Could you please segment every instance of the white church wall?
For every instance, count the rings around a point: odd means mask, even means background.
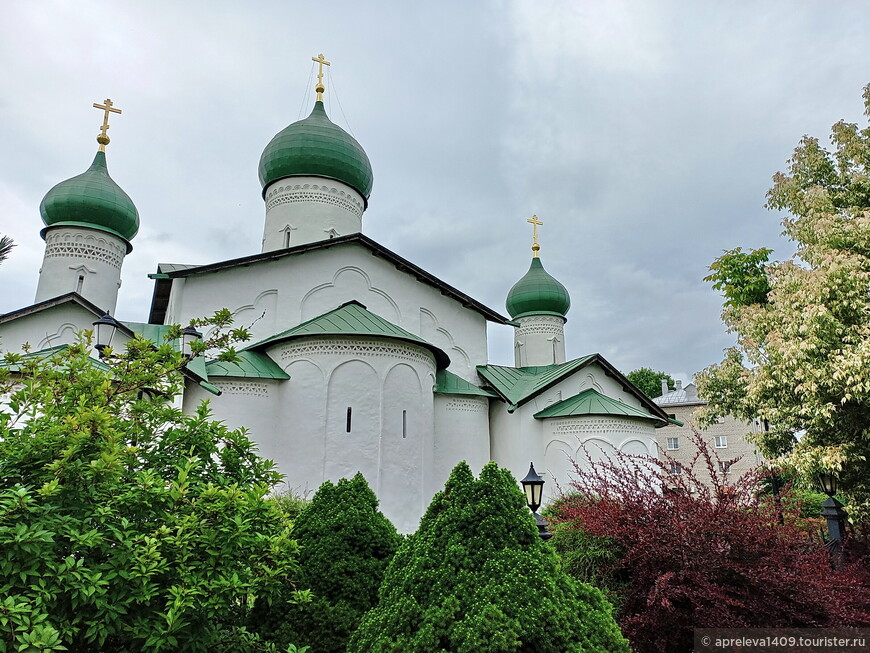
[[[128,246],[122,239],[104,232],[80,227],[56,227],[48,230],[45,236],[46,245],[35,298],[36,303],[75,291],[103,310],[114,314],[119,288],[121,284],[121,269]]]
[[[278,400],[273,402],[276,412],[276,428],[263,436],[251,428],[251,436],[260,443],[262,454],[275,459],[290,488],[315,490],[326,479],[334,481],[362,472],[381,501],[381,510],[403,532],[412,532],[431,496],[426,478],[431,462],[434,436],[433,393],[435,362],[429,350],[402,342],[360,338],[314,337],[273,345],[267,352],[292,378],[280,383]],[[211,402],[217,407],[222,397]]]
[[[29,315],[25,315],[0,325],[0,351],[21,351],[22,345],[29,343],[31,352],[75,342],[80,331],[92,329],[92,324],[97,318],[91,312],[72,302],[67,302]],[[122,346],[127,338],[119,332],[117,346]]]
[[[582,369],[551,387],[520,407],[512,414],[507,412],[506,404],[494,401],[491,413],[493,459],[510,469],[519,478],[525,477],[530,462],[535,462],[537,472],[548,481],[544,488],[546,502],[559,495],[559,488],[567,490],[574,472],[573,459],[582,468],[587,465],[586,451],[595,460],[619,450],[627,453],[656,455],[655,430],[652,422],[616,416],[586,416],[536,419],[532,416],[548,406],[573,396],[586,389],[593,388],[605,395],[623,402],[630,407],[641,408],[640,400],[628,392],[599,366],[593,364]]]
[[[310,253],[188,277],[183,285],[174,280],[167,321],[184,324],[192,318],[210,314],[223,307],[240,312],[239,326],[250,326],[254,341],[266,338],[331,310],[350,300],[358,300],[371,311],[443,349],[451,359],[451,371],[473,383],[476,378],[475,366],[486,362],[486,320],[479,314],[406,273],[397,271],[394,265],[375,256],[365,247],[349,244]],[[269,293],[270,306],[262,301],[263,292]]]
[[[317,177],[296,176],[278,180],[268,186],[264,195],[266,214],[262,248],[263,252],[276,250],[360,232],[365,201],[359,193],[349,186],[339,181]]]
[[[489,399],[481,396],[438,394],[435,398],[435,435],[431,495],[442,488],[454,466],[463,459],[477,474],[490,459],[489,422]]]

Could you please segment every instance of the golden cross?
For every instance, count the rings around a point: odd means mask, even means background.
[[[543,225],[544,223],[540,221],[536,215],[533,215],[532,219],[528,219],[527,222],[533,224],[533,244],[532,248],[533,252],[533,257],[537,258],[540,247],[538,243],[538,238],[537,227]]]
[[[317,95],[316,100],[323,102],[323,92],[325,91],[325,87],[323,84],[323,65],[329,66],[331,63],[325,60],[323,53],[319,53],[318,57],[312,57],[312,61],[319,63],[318,82],[315,88]]]
[[[107,98],[102,105],[94,102],[92,107],[104,110],[104,116],[103,123],[100,128],[101,132],[97,137],[97,142],[100,144],[99,151],[105,151],[105,147],[110,141],[107,132],[110,126],[108,123],[109,119],[109,112],[121,114],[122,112],[120,109],[114,108],[111,100]]]

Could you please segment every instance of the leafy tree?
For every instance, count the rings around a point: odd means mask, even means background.
[[[727,251],[710,266],[711,274],[703,279],[711,282],[714,288],[722,291],[725,298],[724,306],[746,306],[767,304],[770,286],[766,268],[772,249],[761,248],[745,253],[740,247]]]
[[[299,559],[300,568],[297,587],[312,594],[311,602],[287,606],[277,602],[262,614],[254,614],[262,635],[280,645],[295,642],[310,645],[314,653],[340,653],[346,650],[349,637],[357,627],[364,613],[376,604],[378,591],[387,565],[401,542],[401,537],[386,517],[377,509],[378,501],[362,474],[358,473],[351,479],[341,479],[337,484],[327,481],[318,489],[311,502],[302,511],[294,525],[294,534],[301,548]]]
[[[642,391],[648,398],[655,398],[662,395],[662,381],[667,381],[669,390],[675,389],[675,384],[673,378],[664,372],[654,371],[649,368],[643,367],[627,373],[626,378]]]
[[[841,120],[832,127],[832,150],[825,149],[817,139],[805,135],[789,160],[787,171],[777,173],[767,197],[767,208],[785,211],[784,232],[797,246],[797,258],[765,264],[767,249],[745,255],[734,249],[713,264],[709,278],[725,291],[724,323],[739,337],[737,346],[727,351],[723,362],[706,369],[696,377],[700,393],[708,399],[707,419],[729,413],[746,420],[761,418],[767,420],[771,428],[752,437],[767,458],[784,455],[808,480],[824,470],[838,472],[852,517],[870,519],[870,332],[868,328],[870,273],[870,130]],[[870,84],[864,90],[865,113],[870,117]],[[770,287],[763,293],[764,279]]]
[[[271,462],[260,458],[245,433],[211,420],[206,404],[191,415],[182,414],[171,399],[181,390],[186,359],[169,344],[158,345],[136,338],[123,353],[112,353],[101,363],[89,357],[90,345],[85,339],[50,355],[6,355],[0,380],[0,548],[0,651],[259,651],[274,650],[242,628],[253,599],[274,596],[295,575],[297,550],[288,519],[266,495],[279,478]],[[223,311],[208,323],[226,326],[230,315]]]
[[[750,473],[730,484],[719,470],[719,461],[702,437],[693,437],[699,456],[678,475],[668,473],[673,459],[623,455],[580,468],[572,485],[575,492],[557,506],[552,517],[558,524],[553,540],[559,550],[570,552],[573,545],[596,542],[600,550],[590,561],[603,565],[597,570],[584,566],[577,570],[583,577],[598,576],[620,595],[618,621],[636,652],[692,651],[694,628],[807,627],[862,626],[870,625],[870,576],[859,560],[839,570],[831,570],[829,553],[818,538],[810,541],[799,527],[797,503],[786,500],[779,505],[758,493],[758,473]],[[711,486],[701,479],[697,467],[706,468],[703,477],[712,479]],[[584,533],[577,543],[571,540],[572,530]],[[779,519],[782,510],[786,510],[782,525]]]
[[[0,237],[0,264],[9,257],[8,256],[15,244],[11,237],[4,235]]]
[[[477,481],[466,463],[458,464],[442,491],[435,495],[416,532],[404,541],[386,571],[377,606],[365,615],[348,648],[349,653],[445,653],[502,653],[515,651],[604,652],[629,651],[612,617],[611,607],[598,589],[574,581],[561,570],[554,549],[542,541],[515,478],[492,462],[485,466]]]

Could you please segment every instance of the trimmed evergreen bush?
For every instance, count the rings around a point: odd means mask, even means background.
[[[311,591],[312,599],[309,603],[289,605],[278,602],[267,608],[263,606],[258,629],[262,635],[282,647],[292,642],[311,646],[312,653],[345,652],[349,635],[356,629],[363,614],[377,602],[377,593],[387,565],[401,542],[401,537],[386,517],[377,510],[378,500],[362,475],[358,473],[351,479],[341,479],[337,484],[327,481],[318,490],[310,503],[304,507],[295,522],[293,534],[302,549],[299,556],[300,575],[295,589]]]
[[[554,548],[542,541],[515,478],[507,471],[489,462],[477,481],[464,461],[454,469],[444,489],[434,497],[416,533],[405,540],[386,571],[377,606],[366,614],[348,646],[348,653],[501,653],[525,651],[545,653],[626,652],[630,651],[611,614],[612,609],[599,590],[574,580],[561,571]]]

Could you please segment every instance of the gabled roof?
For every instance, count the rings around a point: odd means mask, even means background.
[[[494,390],[510,404],[519,406],[587,364],[594,355],[555,365],[524,367],[520,368],[504,366],[489,365],[477,366],[478,374],[485,379]]]
[[[356,245],[369,250],[373,255],[383,259],[394,265],[397,269],[414,277],[419,281],[435,288],[445,295],[455,300],[465,307],[477,312],[490,321],[501,324],[512,324],[507,318],[477,301],[364,235],[357,233],[292,247],[200,266],[188,266],[168,264],[161,264],[156,274],[148,275],[156,281],[149,319],[150,323],[163,323],[168,303],[169,291],[173,279],[214,272],[235,267],[248,266],[262,262],[297,256],[307,253],[334,247]]]
[[[660,417],[653,415],[648,411],[633,407],[615,399],[606,396],[594,389],[589,388],[574,396],[552,405],[535,414],[534,417],[539,419],[557,417],[569,417],[587,415],[596,415],[619,416],[658,422],[661,426],[666,424]]]
[[[429,350],[435,358],[439,369],[446,368],[451,361],[444,351],[419,337],[367,310],[365,306],[355,300],[346,303],[331,311],[280,333],[245,347],[243,351],[261,349],[274,343],[306,337],[328,335],[333,336],[346,335],[375,337],[408,342]]]
[[[663,424],[667,422],[667,414],[635,386],[621,373],[599,354],[596,353],[557,365],[519,368],[489,365],[477,367],[478,374],[510,405],[508,410],[514,410],[567,377],[588,365],[596,364],[602,368],[606,374],[618,382],[626,392],[637,398],[643,407]]]
[[[286,380],[291,377],[285,372],[270,358],[266,355],[255,351],[244,350],[237,353],[238,360],[234,362],[229,362],[217,360],[206,362],[206,368],[209,378],[220,377],[235,377],[269,379]]]
[[[444,394],[466,395],[473,396],[498,397],[496,393],[490,391],[479,387],[471,383],[451,372],[445,369],[437,370],[436,377],[435,393]]]
[[[70,292],[65,294],[30,305],[2,315],[0,315],[0,324],[14,320],[24,316],[37,313],[63,304],[72,303],[76,304],[88,311],[92,313],[98,318],[104,315],[106,311],[98,307],[91,302],[75,292]]]

